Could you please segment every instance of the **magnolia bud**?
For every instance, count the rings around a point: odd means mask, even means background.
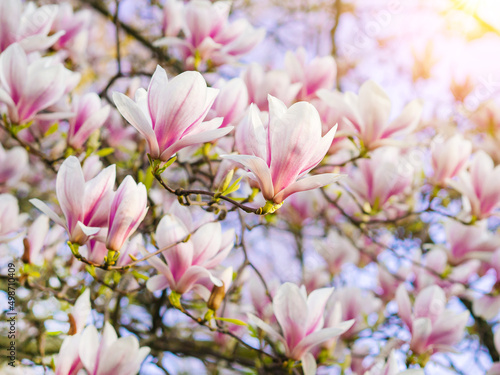
[[[210,297],[207,303],[208,308],[214,311],[218,310],[225,296],[225,288],[224,283],[223,281],[221,286],[218,286],[214,285],[212,289]]]

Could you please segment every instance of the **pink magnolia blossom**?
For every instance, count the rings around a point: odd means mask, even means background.
[[[248,106],[248,93],[244,82],[239,78],[235,78],[223,84],[219,80],[214,87],[219,88],[220,92],[215,100],[211,109],[208,114],[208,118],[222,117],[223,121],[221,127],[225,127],[229,125],[238,123],[244,115],[244,113]]]
[[[27,231],[27,236],[25,240],[25,247],[27,244],[27,247],[23,256],[23,261],[33,264],[39,264],[39,256],[41,251],[45,244],[46,239],[49,229],[49,219],[46,215],[42,215],[35,219]],[[26,250],[28,250],[27,254]]]
[[[351,338],[358,334],[363,329],[367,328],[366,317],[371,314],[379,311],[382,306],[382,301],[369,292],[364,291],[357,287],[343,287],[336,289],[329,303],[333,304],[338,303],[340,304],[342,313],[342,320],[351,320],[353,323],[349,330],[342,334],[346,338]]]
[[[70,3],[59,3],[57,14],[50,30],[56,33],[62,31],[63,35],[58,39],[54,45],[54,49],[75,48],[71,45],[77,44],[78,39],[82,39],[86,42],[81,46],[86,45],[87,34],[91,19],[91,11],[84,9],[74,13],[73,8]]]
[[[337,232],[331,231],[325,241],[317,241],[315,244],[316,251],[323,257],[327,264],[328,272],[332,275],[336,275],[340,273],[344,264],[348,263],[357,264],[360,259],[360,254],[358,249],[345,237],[338,234]]]
[[[470,205],[470,213],[477,219],[482,219],[491,216],[500,203],[500,189],[496,188],[500,185],[500,166],[495,167],[492,158],[482,151],[478,151],[474,156],[472,160],[469,172],[463,171],[459,176],[458,181],[449,181],[449,185],[461,193]]]
[[[28,165],[28,154],[24,148],[20,147],[14,147],[6,151],[0,143],[0,185],[6,184],[10,185],[14,185],[25,173]]]
[[[31,203],[58,224],[66,228],[71,242],[83,245],[87,242],[89,236],[95,234],[102,228],[108,226],[108,217],[114,193],[113,188],[115,180],[115,165],[111,165],[103,170],[95,177],[90,180],[86,181],[84,177],[80,163],[76,157],[72,156],[64,161],[58,172],[56,182],[56,192],[60,207],[65,217],[65,222],[51,209],[44,203],[37,199],[30,199]]]
[[[181,30],[183,26],[184,19],[183,14],[183,2],[176,0],[166,0],[163,7],[163,22],[162,26],[163,34],[168,37],[174,37],[178,35]]]
[[[135,336],[127,336],[118,338],[114,328],[106,321],[100,339],[96,328],[92,325],[85,328],[81,335],[78,351],[81,361],[89,374],[98,375],[133,375],[138,373],[140,368],[141,364],[148,355],[150,351],[150,347],[139,347],[139,342]]]
[[[126,176],[114,195],[109,212],[109,228],[107,236],[106,245],[108,249],[116,251],[120,250],[124,243],[136,230],[144,218],[147,212],[147,192],[146,188],[142,183],[136,184],[131,176]]]
[[[19,214],[19,207],[17,198],[10,194],[0,194],[0,244],[11,240],[15,238],[16,233],[20,232],[21,228],[23,224],[27,218],[27,214]]]
[[[353,135],[356,135],[362,142],[363,146],[367,149],[374,149],[378,147],[393,144],[395,143],[391,138],[395,136],[408,134],[415,129],[419,122],[422,110],[422,106],[419,101],[413,101],[406,106],[398,117],[389,123],[389,117],[391,110],[391,101],[387,95],[380,86],[373,81],[368,81],[361,86],[358,96],[351,92],[343,94],[331,93],[323,90],[317,95],[329,105],[342,108],[345,120],[351,127]]]
[[[282,342],[285,348],[285,355],[289,358],[302,361],[303,370],[306,375],[312,375],[316,373],[316,360],[310,352],[313,348],[329,339],[340,335],[351,327],[353,321],[343,322],[334,327],[323,328],[324,324],[324,311],[327,301],[333,292],[333,288],[323,288],[314,291],[308,296],[304,287],[300,288],[296,285],[291,283],[284,283],[278,290],[273,300],[273,309],[277,320],[283,332],[283,336],[268,324],[252,314],[248,314],[249,320],[267,333],[273,339]]]
[[[285,103],[288,106],[292,104],[303,85],[299,82],[293,84],[290,77],[285,71],[277,70],[273,70],[265,72],[263,67],[256,63],[251,63],[242,75],[243,80],[247,86],[249,102],[255,104],[261,110],[266,111],[269,109],[268,102],[268,95],[274,96]]]
[[[60,348],[59,353],[55,361],[55,375],[77,375],[83,368],[83,364],[81,361],[79,354],[79,349],[81,341],[81,334],[75,334],[77,335],[68,336],[64,339]]]
[[[459,342],[463,335],[467,321],[469,317],[469,312],[465,311],[461,313],[457,313],[452,310],[446,309],[446,297],[443,289],[436,285],[430,286],[420,291],[415,300],[413,307],[413,313],[411,302],[405,287],[402,283],[396,293],[396,299],[399,311],[398,314],[410,331],[412,335],[410,344],[410,348],[414,353],[418,355],[426,353],[433,354],[437,352],[442,352],[453,351],[453,345]]]
[[[483,260],[486,260],[490,267],[495,270],[495,283],[492,290],[489,294],[485,294],[477,298],[473,298],[473,309],[474,315],[479,316],[487,320],[491,320],[495,318],[500,312],[500,295],[498,295],[497,290],[500,285],[500,249],[495,251],[495,252],[484,257]]]
[[[75,117],[72,117],[69,121],[68,144],[75,149],[81,149],[83,145],[93,132],[103,126],[109,115],[110,109],[110,105],[102,105],[101,100],[96,93],[89,93],[81,97],[73,98],[73,112],[75,112]]]
[[[295,53],[288,51],[285,57],[285,63],[286,69],[293,83],[302,83],[302,88],[298,95],[298,100],[307,100],[313,98],[318,90],[323,89],[330,89],[335,85],[336,79],[337,67],[334,58],[331,56],[317,57],[308,63],[307,62],[306,50],[301,46]]]
[[[246,122],[250,127],[248,132],[254,136],[248,139],[253,155],[226,155],[221,157],[238,162],[253,173],[249,176],[257,181],[266,200],[279,204],[289,196],[294,193],[313,189],[330,184],[338,180],[341,176],[333,173],[317,175],[300,179],[312,169],[321,162],[332,142],[336,128],[334,128],[323,137],[321,135],[321,123],[317,111],[311,104],[304,102],[297,103],[288,108],[279,100],[269,95],[269,102],[270,112],[268,125],[266,129],[253,105],[249,111],[250,120]]]
[[[240,19],[233,22],[227,22],[230,8],[230,2],[222,1],[211,2],[206,0],[192,0],[184,6],[184,22],[182,26],[185,38],[174,37],[179,27],[179,9],[173,4],[169,4],[165,10],[166,14],[164,19],[166,20],[168,35],[173,35],[157,40],[155,46],[170,46],[179,51],[182,59],[188,67],[197,69],[201,63],[205,64],[220,65],[233,61],[252,50],[263,38],[265,34],[264,29],[255,30],[245,19]]]
[[[178,151],[189,146],[211,141],[223,136],[231,131],[233,127],[219,128],[223,119],[216,118],[206,122],[202,122],[218,94],[218,90],[207,87],[203,76],[197,72],[184,72],[174,78],[169,82],[165,70],[158,65],[151,79],[148,91],[141,88],[136,91],[135,102],[123,94],[117,92],[113,93],[113,99],[118,109],[125,119],[135,127],[147,140],[151,157],[155,159],[167,160]]]
[[[221,263],[228,255],[233,246],[234,238],[234,230],[226,231],[223,235],[219,221],[205,224],[198,228],[187,242],[175,245],[162,252],[166,260],[166,264],[157,257],[148,258],[149,263],[160,273],[147,281],[147,288],[152,291],[165,289],[169,286],[174,291],[181,294],[188,292],[196,286],[203,287],[202,280],[209,279],[213,285],[222,286],[221,281],[212,275],[211,270]],[[183,222],[173,215],[165,215],[158,225],[156,232],[156,240],[159,248],[166,248],[184,239],[189,233]]]
[[[4,103],[7,107],[9,120],[16,124],[23,124],[32,120],[41,111],[55,104],[62,98],[66,91],[67,85],[68,72],[61,63],[56,63],[50,58],[42,58],[29,62],[26,54],[19,44],[15,43],[7,48],[0,56],[0,103]]]
[[[470,141],[464,139],[460,134],[457,134],[448,139],[442,144],[433,142],[431,145],[431,160],[434,173],[431,179],[434,183],[441,185],[446,184],[448,180],[459,174],[465,167],[471,153],[472,145]]]
[[[350,176],[348,183],[351,188],[362,201],[368,202],[373,210],[376,211],[384,207],[391,197],[395,197],[408,191],[412,183],[414,176],[414,166],[405,163],[397,149],[395,148],[384,147],[384,148],[373,152],[371,158],[358,161],[358,168],[354,169]]]
[[[454,220],[450,220],[446,222],[445,228],[447,240],[449,244],[446,248],[450,264],[457,265],[462,263],[469,259],[480,258],[482,254],[493,253],[495,250],[500,249],[500,239],[490,234],[485,222],[481,222],[474,225],[464,225]]]
[[[4,51],[11,45],[18,42],[25,51],[29,52],[43,50],[48,48],[56,42],[64,33],[64,31],[59,31],[49,36],[53,22],[56,16],[58,9],[58,5],[45,5],[37,8],[34,2],[30,2],[24,3],[20,0],[9,0],[0,2],[0,35],[0,52]]]

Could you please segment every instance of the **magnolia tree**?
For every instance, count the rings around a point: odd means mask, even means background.
[[[0,297],[4,318],[0,324],[1,373],[74,375],[193,374],[500,374],[500,237],[497,233],[500,198],[500,122],[498,53],[500,38],[498,1],[394,1],[332,0],[282,1],[78,0],[72,2],[0,0]]]

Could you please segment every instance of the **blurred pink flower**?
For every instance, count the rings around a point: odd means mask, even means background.
[[[285,57],[285,63],[288,74],[291,78],[292,83],[301,83],[302,87],[297,98],[299,100],[308,100],[313,98],[318,90],[323,89],[330,89],[335,85],[336,79],[337,67],[333,56],[316,57],[308,63],[305,49],[301,47],[294,53],[288,50]]]
[[[349,92],[343,94],[321,90],[317,95],[329,105],[335,108],[341,108],[341,112],[344,113],[344,119],[351,127],[351,133],[357,136],[362,142],[362,146],[367,149],[374,149],[381,146],[396,144],[392,137],[399,135],[404,135],[408,134],[416,128],[419,122],[422,111],[422,106],[420,102],[416,100],[409,103],[398,117],[389,123],[389,117],[391,110],[391,102],[388,96],[378,84],[373,81],[367,81],[361,87],[359,91],[359,95]]]
[[[148,91],[141,88],[136,91],[135,102],[123,94],[114,92],[113,99],[119,111],[127,121],[133,125],[147,140],[151,157],[155,159],[167,160],[182,148],[214,140],[225,135],[231,131],[233,127],[219,128],[222,122],[222,118],[216,118],[206,122],[202,122],[218,94],[218,90],[207,87],[203,76],[197,72],[184,72],[174,78],[169,82],[165,70],[158,65],[151,79]]]
[[[263,67],[256,63],[251,63],[241,76],[246,85],[248,92],[249,103],[253,103],[261,110],[265,111],[269,110],[268,101],[268,95],[275,97],[289,106],[293,103],[302,86],[301,82],[293,83],[287,72],[279,70],[264,71]]]
[[[187,242],[178,244],[167,249],[163,253],[166,260],[166,264],[157,257],[148,258],[149,263],[160,273],[147,281],[147,288],[152,291],[165,289],[169,286],[175,292],[183,294],[191,290],[197,283],[200,287],[202,279],[209,279],[213,285],[222,286],[221,281],[212,275],[210,270],[217,266],[226,258],[233,246],[234,238],[234,230],[227,231],[223,234],[219,222],[205,224],[198,228]],[[159,248],[166,248],[184,239],[190,232],[177,217],[170,215],[165,215],[158,225],[156,232],[156,240]]]
[[[103,126],[110,113],[110,105],[102,105],[101,100],[96,93],[88,93],[81,97],[75,97],[73,100],[72,107],[76,117],[69,118],[68,145],[78,150],[82,148],[84,144],[93,132]]]
[[[469,172],[463,171],[459,176],[458,181],[448,181],[449,185],[461,193],[470,205],[470,212],[475,218],[480,220],[491,216],[500,203],[500,189],[497,188],[500,184],[500,166],[495,166],[491,157],[482,151],[477,151],[473,157]]]
[[[453,345],[457,344],[463,336],[466,324],[469,317],[469,312],[465,311],[461,313],[457,313],[452,310],[446,309],[446,297],[444,292],[438,285],[430,286],[424,289],[417,295],[412,309],[411,301],[405,286],[401,284],[396,293],[396,299],[399,311],[398,314],[410,331],[412,335],[410,345],[410,349],[417,355],[428,353],[432,355],[437,352],[446,352],[453,351]]]
[[[20,147],[14,147],[8,150],[4,149],[0,142],[0,185],[4,184],[13,185],[27,172],[28,162],[28,154],[24,148]],[[1,186],[0,189],[1,192]]]
[[[246,86],[242,79],[238,78],[234,78],[227,82],[223,83],[219,80],[214,87],[220,89],[220,92],[215,100],[211,109],[208,114],[208,119],[219,117],[224,118],[221,127],[235,124],[239,122],[243,116],[248,106],[248,95]]]
[[[58,5],[46,5],[37,7],[34,2],[30,2],[24,3],[20,0],[7,0],[5,1],[0,1],[0,32],[0,52],[4,51],[11,45],[18,42],[23,49],[27,52],[37,51],[46,49],[53,45],[65,32],[61,30],[49,36],[50,31],[58,10]]]
[[[433,176],[431,178],[432,182],[441,185],[446,184],[448,180],[459,174],[465,167],[471,153],[472,145],[470,141],[464,139],[459,133],[446,140],[443,144],[436,144],[434,141],[431,145],[431,159],[434,172]]]

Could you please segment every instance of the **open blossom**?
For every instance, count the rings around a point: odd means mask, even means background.
[[[303,370],[306,375],[312,375],[316,373],[316,362],[311,350],[320,344],[345,332],[352,325],[353,321],[343,322],[333,327],[324,328],[324,310],[327,302],[333,291],[333,288],[327,288],[317,289],[308,295],[304,287],[300,288],[292,283],[284,283],[279,288],[273,300],[273,311],[284,335],[279,334],[274,328],[252,314],[248,314],[250,321],[266,332],[272,339],[282,342],[285,348],[285,355],[289,358],[302,361]]]
[[[376,211],[382,208],[388,202],[390,198],[405,193],[411,185],[414,177],[414,167],[402,160],[401,155],[396,148],[391,148],[386,147],[373,152],[371,158],[358,161],[358,168],[354,169],[348,181],[349,185],[360,199],[370,204],[371,208]]]
[[[148,258],[151,265],[155,267],[159,273],[148,280],[147,285],[148,289],[152,291],[165,289],[169,286],[174,291],[181,294],[185,293],[196,287],[205,288],[202,283],[208,279],[212,285],[222,286],[222,281],[212,275],[211,270],[221,263],[228,255],[233,246],[234,240],[234,230],[227,231],[222,233],[220,222],[208,223],[197,229],[187,242],[171,246],[185,238],[190,233],[180,219],[171,215],[165,215],[158,225],[156,232],[156,240],[159,248],[171,247],[162,252],[167,262],[166,264],[157,257]]]
[[[89,93],[79,98],[74,98],[72,103],[75,116],[69,119],[68,144],[75,149],[81,149],[86,141],[94,131],[102,127],[109,115],[110,109],[110,105],[102,105],[101,100],[96,93]]]
[[[457,134],[448,139],[442,144],[438,144],[434,142],[431,145],[431,160],[434,173],[431,179],[434,183],[444,185],[449,179],[454,177],[460,173],[465,167],[471,153],[472,145],[470,141],[464,139],[460,134]]]
[[[76,157],[72,156],[64,161],[57,174],[56,185],[56,192],[60,207],[65,217],[65,222],[44,203],[37,199],[31,199],[30,202],[52,219],[56,223],[66,228],[71,242],[83,245],[86,243],[89,235],[95,234],[103,227],[107,227],[109,212],[114,193],[113,188],[115,181],[115,165],[111,165],[103,170],[95,177],[90,180],[86,181],[84,177],[80,163]]]
[[[183,26],[183,2],[178,0],[166,0],[164,4],[163,11],[163,21],[162,28],[164,36],[170,37],[174,37],[178,35],[181,30]]]
[[[263,38],[265,34],[264,29],[255,30],[246,19],[240,19],[233,22],[228,22],[230,2],[222,1],[211,2],[206,0],[193,0],[185,5],[181,24],[181,13],[178,5],[173,0],[166,3],[164,19],[164,30],[167,37],[155,41],[155,46],[169,46],[174,48],[178,51],[188,67],[198,68],[200,64],[209,62],[213,65],[220,65],[230,62],[252,50]],[[175,37],[181,27],[186,38],[179,38]]]
[[[301,83],[302,87],[298,95],[298,100],[307,100],[312,98],[319,89],[330,89],[335,85],[337,68],[334,58],[331,56],[317,57],[307,64],[306,50],[301,46],[295,53],[288,51],[285,57],[286,70],[291,78],[292,83]]]
[[[269,122],[266,129],[254,106],[251,107],[248,115],[250,119],[245,122],[249,127],[248,133],[253,135],[247,141],[250,145],[253,155],[226,155],[222,157],[239,163],[252,172],[250,177],[257,181],[266,200],[279,204],[292,194],[301,191],[309,190],[330,184],[338,180],[341,176],[337,174],[323,174],[309,177],[301,178],[321,162],[329,148],[334,137],[336,127],[330,130],[325,136],[321,136],[321,121],[315,108],[307,102],[299,102],[288,108],[279,100],[269,95],[269,105],[270,109]]]
[[[89,28],[91,20],[91,12],[85,9],[75,12],[73,10],[71,3],[62,3],[58,5],[58,10],[51,29],[54,32],[63,32],[63,34],[54,45],[54,49],[73,48],[78,44],[78,39],[82,40],[86,43],[80,43],[79,48],[86,46],[88,28]]]
[[[300,90],[302,86],[301,82],[293,83],[289,75],[285,71],[279,70],[264,71],[263,67],[256,63],[251,63],[242,75],[243,80],[247,86],[249,102],[255,104],[261,110],[266,111],[269,109],[268,102],[268,95],[275,97],[283,102],[288,106],[292,104]]]
[[[218,93],[218,89],[208,88],[202,75],[197,72],[185,71],[168,82],[167,73],[158,65],[151,79],[148,91],[141,88],[136,91],[135,102],[123,94],[117,92],[113,93],[113,99],[119,111],[127,121],[135,127],[147,140],[151,157],[155,159],[167,160],[177,152],[186,147],[214,140],[225,135],[231,131],[233,127],[219,128],[222,122],[222,118],[216,118],[206,122],[202,122],[212,105]]]
[[[458,181],[449,181],[449,185],[461,193],[470,205],[470,212],[475,218],[480,219],[486,218],[492,215],[493,211],[500,205],[500,189],[498,189],[500,182],[500,166],[495,167],[493,161],[490,156],[482,151],[479,151],[474,155],[469,172],[463,171],[459,176]]]
[[[50,31],[58,10],[58,5],[45,5],[38,8],[34,2],[30,2],[24,3],[20,0],[9,0],[7,1],[0,1],[0,32],[0,52],[4,51],[9,46],[18,42],[26,52],[38,51],[46,49],[54,44],[64,33],[64,31],[59,31],[49,36]]]
[[[28,229],[26,238],[24,240],[24,244],[25,250],[23,256],[23,262],[33,264],[39,264],[39,256],[40,252],[44,246],[49,229],[49,219],[46,215],[42,215],[35,219],[31,225]]]
[[[63,343],[56,361],[56,375],[76,375],[84,367],[88,374],[98,375],[133,375],[139,372],[141,364],[150,352],[150,347],[139,347],[139,343],[136,337],[132,336],[118,337],[113,327],[106,321],[100,338],[94,325],[87,326],[83,332],[66,338]]]
[[[11,122],[18,124],[23,124],[32,120],[41,111],[57,103],[64,96],[67,86],[67,71],[61,63],[53,63],[53,59],[49,58],[40,58],[33,61],[29,62],[26,54],[19,44],[15,43],[7,48],[0,56],[0,103],[4,103],[7,107],[8,112],[8,116]]]
[[[237,123],[243,117],[244,113],[248,106],[248,93],[244,82],[239,78],[235,78],[223,84],[219,80],[214,87],[221,89],[213,104],[212,109],[209,111],[208,118],[220,117],[224,118],[221,127],[223,127]]]
[[[343,95],[322,90],[317,94],[320,98],[333,107],[341,107],[346,123],[350,125],[353,133],[363,142],[363,146],[367,149],[374,149],[378,147],[393,144],[394,142],[391,138],[398,135],[406,135],[415,129],[419,122],[422,110],[422,106],[419,101],[412,101],[405,107],[400,115],[390,123],[389,118],[391,110],[391,101],[387,95],[380,86],[373,81],[368,81],[361,86],[358,95],[348,92]]]
[[[11,185],[18,181],[23,175],[26,171],[28,164],[28,154],[24,148],[20,147],[14,147],[6,151],[0,143],[0,186],[3,184],[7,184]]]
[[[426,353],[433,354],[437,352],[453,351],[453,345],[459,342],[463,335],[466,324],[470,314],[466,311],[458,313],[452,310],[446,309],[446,297],[444,291],[440,287],[435,285],[427,287],[419,292],[415,300],[412,313],[411,301],[405,287],[402,283],[397,290],[396,297],[400,317],[412,334],[410,345],[410,349],[417,355]]]
[[[147,212],[147,192],[146,188],[142,183],[136,184],[131,176],[126,176],[114,195],[109,212],[109,228],[106,243],[108,249],[112,250],[119,251],[126,240],[133,234],[144,218]]]

